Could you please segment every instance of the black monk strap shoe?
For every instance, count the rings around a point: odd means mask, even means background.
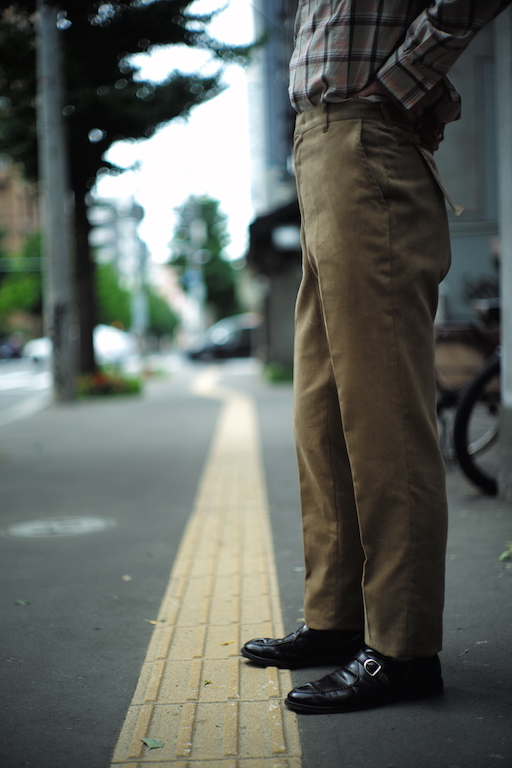
[[[241,654],[252,662],[265,666],[272,666],[284,669],[295,669],[312,666],[339,664],[349,660],[363,646],[363,637],[361,633],[341,630],[310,630],[305,624],[298,629],[282,639],[259,638],[248,641],[241,649]]]
[[[440,664],[438,656],[417,658],[406,662],[400,662],[380,654],[365,646],[354,658],[341,668],[318,681],[309,683],[296,688],[289,693],[285,703],[292,710],[303,713],[329,713],[355,711],[380,706],[396,701],[422,698],[441,693],[443,689]]]

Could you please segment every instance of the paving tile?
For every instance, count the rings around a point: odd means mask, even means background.
[[[189,522],[184,533],[137,686],[111,764],[120,768],[151,766],[158,768],[301,768],[301,750],[295,715],[284,708],[282,698],[292,685],[289,671],[256,667],[239,656],[240,644],[250,637],[281,636],[283,632],[254,405],[249,397],[216,388],[211,368],[196,384],[196,390],[204,395],[220,397],[225,401]],[[163,747],[150,749],[142,741],[145,737],[160,741]]]

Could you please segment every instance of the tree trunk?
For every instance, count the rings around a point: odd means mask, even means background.
[[[89,243],[89,235],[91,228],[87,215],[87,206],[84,198],[80,191],[76,195],[75,220],[75,251],[77,298],[80,320],[80,360],[79,367],[81,374],[93,373],[97,370],[93,342],[93,331],[97,321],[96,287],[95,282],[95,264],[93,260]],[[81,184],[74,189],[84,189]]]

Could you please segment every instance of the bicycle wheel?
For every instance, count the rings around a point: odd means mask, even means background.
[[[463,391],[475,374],[482,366],[492,350],[485,347],[486,341],[472,328],[445,327],[437,329],[435,352],[435,363],[437,394],[437,417],[439,444],[445,462],[448,466],[455,461],[456,457],[453,442],[453,424],[455,409]]]
[[[496,495],[498,491],[497,476],[499,465],[499,420],[501,396],[500,381],[500,358],[494,357],[473,380],[461,397],[455,418],[453,436],[456,455],[460,468],[468,478],[488,495]]]

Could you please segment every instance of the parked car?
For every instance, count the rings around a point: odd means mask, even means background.
[[[199,345],[186,350],[188,355],[192,360],[204,360],[221,359],[237,357],[248,357],[254,355],[256,351],[258,330],[261,324],[261,318],[255,313],[245,313],[222,319],[206,330]]]
[[[9,337],[0,339],[0,359],[14,359],[22,357],[22,344],[18,334],[13,334]]]
[[[132,334],[120,330],[112,326],[98,325],[93,332],[93,340],[96,358],[99,364],[118,364],[136,352],[136,341]],[[37,362],[44,362],[50,358],[52,350],[52,344],[50,338],[44,337],[28,341],[23,350],[23,356],[30,358]]]
[[[21,354],[25,358],[31,358],[34,362],[39,363],[46,362],[51,357],[52,349],[52,343],[50,339],[46,337],[33,339],[26,343]]]

